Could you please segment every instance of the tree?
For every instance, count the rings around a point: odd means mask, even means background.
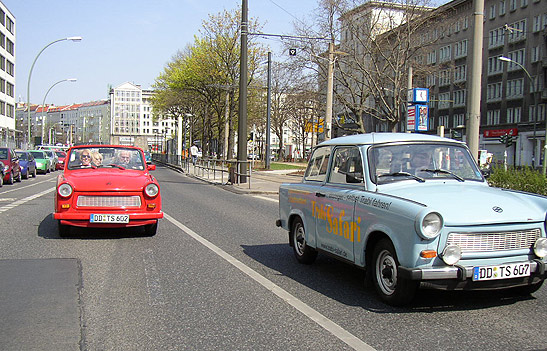
[[[445,15],[437,14],[436,20],[445,19],[443,27],[431,20],[432,8],[426,6],[428,1],[419,1],[410,2],[399,0],[387,2],[367,2],[363,4],[353,0],[320,0],[316,20],[321,31],[328,34],[326,39],[334,42],[334,38],[340,38],[340,43],[336,46],[334,84],[334,94],[336,117],[332,120],[341,127],[340,118],[354,123],[345,126],[348,131],[362,133],[372,130],[378,124],[387,125],[389,130],[396,131],[400,122],[404,119],[404,107],[406,103],[409,65],[412,66],[417,77],[423,77],[440,67],[431,68],[425,61],[426,51],[434,45],[443,31],[448,29],[450,25]],[[326,91],[328,56],[327,41],[309,41],[303,47],[310,55],[311,59],[302,57],[301,62],[302,66],[317,71],[322,92]],[[302,35],[310,35],[310,25],[295,28]],[[430,36],[425,35],[434,30],[438,34]],[[340,25],[335,25],[338,20]]]

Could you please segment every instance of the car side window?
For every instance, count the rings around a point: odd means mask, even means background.
[[[316,149],[313,153],[308,164],[305,175],[304,176],[304,180],[315,181],[325,181],[331,152],[331,146],[324,146]]]
[[[339,147],[335,149],[328,182],[338,184],[361,184],[364,182],[361,155],[357,147]]]

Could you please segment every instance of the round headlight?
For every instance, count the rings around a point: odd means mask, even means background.
[[[73,190],[70,184],[66,183],[64,183],[60,185],[58,189],[58,194],[62,197],[68,197],[72,194]]]
[[[538,256],[539,258],[543,258],[547,256],[547,238],[542,237],[537,239],[534,245],[534,251],[537,257]]]
[[[159,191],[159,187],[155,184],[154,183],[150,183],[145,187],[145,191],[146,195],[150,197],[154,197],[158,195]]]
[[[449,265],[453,265],[457,263],[461,258],[461,249],[458,245],[452,244],[448,244],[443,251],[442,255],[442,259],[445,263]]]
[[[420,229],[421,236],[426,239],[433,239],[439,235],[443,226],[443,222],[442,218],[439,214],[435,212],[429,213],[422,219]]]

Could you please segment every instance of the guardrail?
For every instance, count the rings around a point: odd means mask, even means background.
[[[235,184],[239,184],[243,175],[246,179],[250,190],[251,186],[252,161],[226,160],[222,160],[210,158],[198,158],[195,165],[192,163],[190,158],[184,158],[180,155],[162,154],[153,154],[152,156],[153,160],[173,166],[179,167],[187,173],[191,173],[198,177],[216,181],[218,178],[222,184],[230,183]],[[247,171],[242,174],[241,169],[243,164],[247,165]]]

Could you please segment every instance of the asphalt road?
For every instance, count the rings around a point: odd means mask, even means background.
[[[364,287],[362,271],[322,255],[310,266],[297,264],[287,243],[287,233],[274,225],[279,210],[273,198],[236,194],[159,166],[154,174],[160,180],[165,217],[160,223],[156,237],[144,237],[140,230],[112,231],[77,230],[69,239],[58,238],[56,224],[52,217],[55,178],[60,171],[0,188],[0,316],[0,350],[340,350],[363,349],[392,350],[438,349],[451,350],[535,350],[547,348],[547,334],[543,331],[547,294],[545,286],[531,297],[520,297],[507,292],[451,292],[423,290],[412,304],[404,308],[393,308],[380,303],[372,288]]]

